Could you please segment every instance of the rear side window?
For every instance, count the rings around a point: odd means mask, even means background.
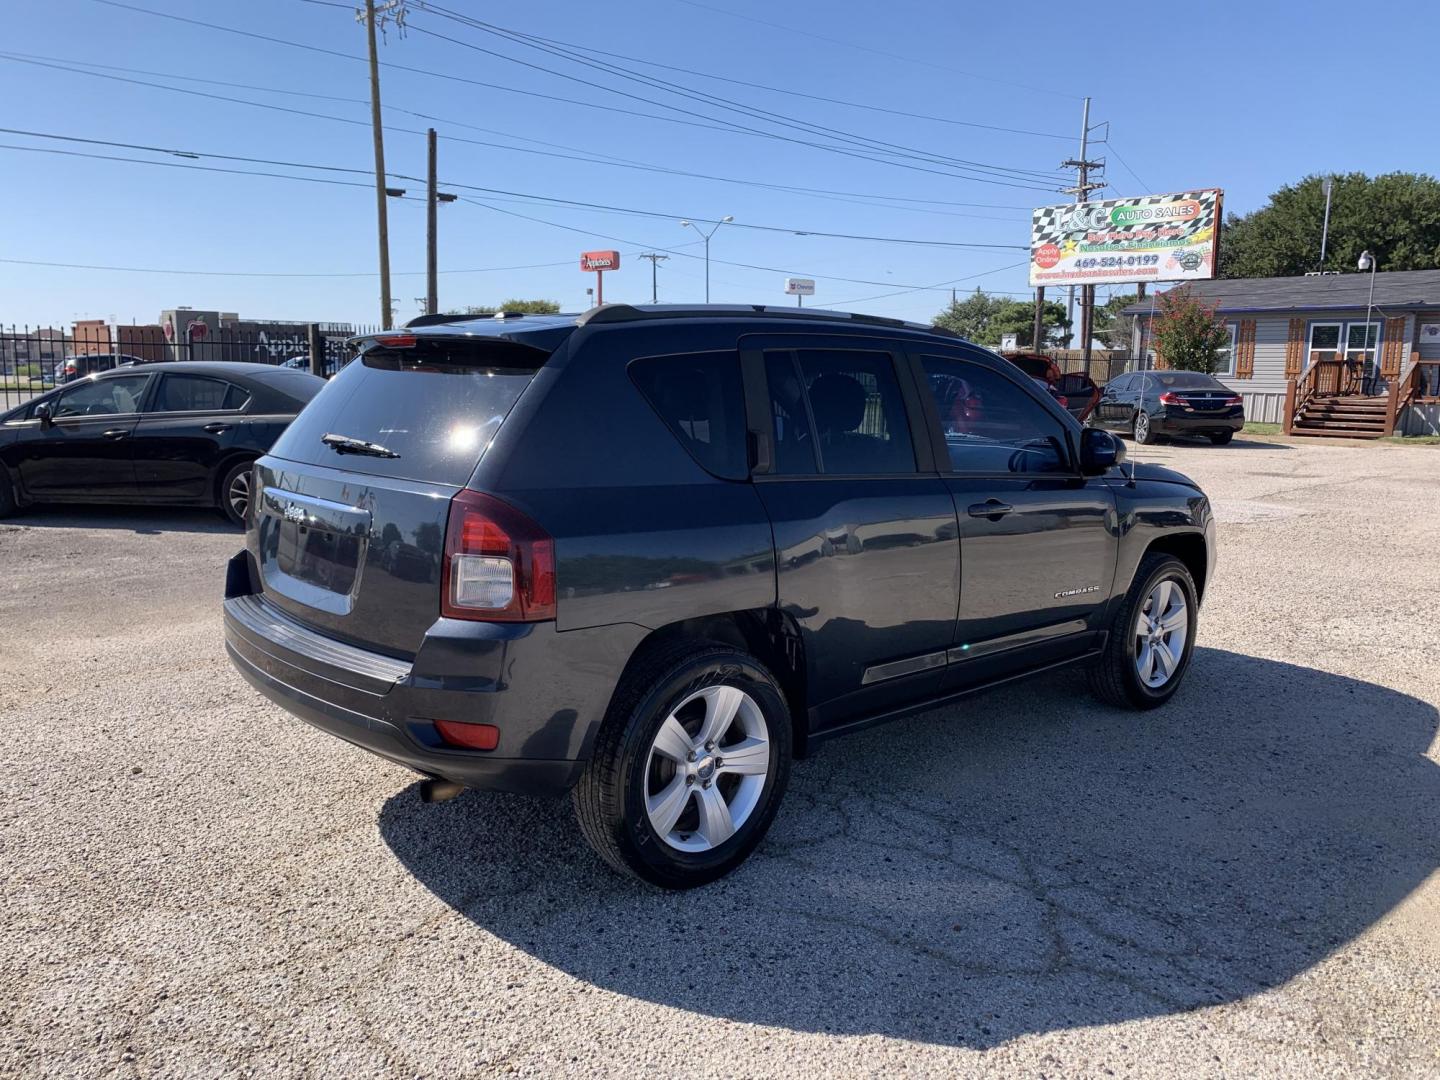
[[[508,414],[549,354],[540,350],[504,340],[468,341],[422,341],[412,348],[369,348],[328,382],[274,444],[270,454],[281,458],[368,474],[463,486]],[[338,452],[321,440],[328,433],[384,448],[388,456]]]
[[[843,475],[869,475],[914,472],[916,465],[903,398],[890,353],[839,349],[802,349],[765,354],[775,429],[777,474],[820,472]]]
[[[160,387],[150,411],[159,412],[203,411],[222,411],[238,409],[249,399],[249,393],[238,385],[219,379],[189,375],[166,374],[162,378]]]
[[[718,477],[740,481],[748,475],[744,402],[738,354],[732,351],[701,354],[651,357],[634,361],[628,369],[633,382],[672,433],[701,466]]]

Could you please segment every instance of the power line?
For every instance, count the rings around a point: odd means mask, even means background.
[[[511,57],[417,27],[410,23],[409,29],[597,89],[688,115],[704,122],[680,121],[690,125],[795,143],[861,159],[960,180],[1031,190],[1054,190],[1042,185],[1017,183],[964,175],[886,158],[878,158],[844,149],[786,137],[772,132],[755,131],[722,119],[681,109]],[[367,62],[364,58],[339,51],[227,26],[212,22],[154,10],[116,0],[92,0],[102,5],[179,22],[194,26],[353,61]],[[380,66],[463,83],[510,91],[508,87],[385,60]],[[654,119],[674,119],[531,92],[524,92],[533,96]],[[716,120],[729,126],[716,127]]]
[[[686,98],[711,107],[718,107],[754,119],[811,134],[841,139],[866,151],[885,153],[953,167],[960,167],[1022,178],[1040,177],[1049,180],[1053,174],[1046,171],[1005,166],[959,158],[923,150],[788,116],[655,77],[630,72],[608,61],[589,59],[560,43],[534,35],[522,34],[471,16],[460,14],[427,2],[424,10],[501,39],[584,65],[613,76]],[[503,58],[516,62],[512,56]]]
[[[694,0],[678,0],[688,6],[707,10],[732,18],[751,22],[853,49],[902,61],[908,64],[918,64],[954,74],[1035,92],[1079,100],[1080,96],[1050,89],[979,74],[938,64],[915,57],[890,52],[859,44],[825,36],[814,32],[741,14]]]
[[[0,263],[29,266],[183,276],[280,278],[374,278],[374,272],[294,272],[185,270],[158,268],[68,263],[6,258],[0,258]],[[556,262],[497,267],[439,270],[440,274],[472,274],[574,266],[574,258]],[[425,276],[427,270],[392,272],[392,276]]]
[[[523,153],[528,153],[724,183],[845,201],[858,199],[986,209],[1030,210],[1030,206],[931,199],[908,196],[817,188],[723,176],[661,166],[534,139],[396,106],[387,106],[388,111],[555,148],[575,151],[576,157],[449,135],[444,136],[452,141]],[[211,94],[72,67],[66,62],[53,62],[53,58],[0,53],[0,59],[117,81],[184,94],[200,96],[235,104],[294,113],[298,115],[354,125],[363,121],[277,106],[224,95]],[[97,64],[92,66],[128,72],[264,92],[367,105],[366,100],[292,90]],[[895,206],[891,208],[989,220],[1009,220],[986,215],[953,214],[909,206]],[[385,130],[422,135],[419,130],[387,125]],[[862,205],[877,206],[873,201]]]
[[[1142,192],[1148,192],[1152,190],[1135,172],[1109,141],[1107,137],[1105,144],[1110,152],[1114,155],[1123,167],[1139,185]]]
[[[1025,245],[1001,244],[853,234],[731,221],[733,228],[825,238],[934,247],[1012,250],[1029,250]],[[359,174],[366,174],[367,170],[327,165],[151,147],[50,133],[0,129],[32,137],[54,139],[199,158],[212,157],[222,160]],[[700,215],[655,211],[574,200],[444,180],[443,186],[582,209],[613,212],[676,221],[687,218],[712,223],[715,219]],[[0,144],[0,149],[51,153],[174,168],[178,168],[363,187],[371,186],[356,182],[286,174],[241,170],[65,151],[52,148]],[[387,171],[387,177],[422,184],[423,178]]]
[[[891,108],[759,83],[687,68],[556,39],[544,38],[519,31],[510,31],[521,36],[594,54],[606,55],[633,63],[716,81],[824,103],[914,119],[983,130],[1042,138],[1070,141],[1072,136],[958,119]],[[326,2],[329,6],[346,7],[342,4],[330,4],[328,0],[306,0],[315,3]]]
[[[967,175],[950,170],[937,169],[891,158],[879,157],[842,147],[806,140],[736,124],[731,121],[721,121],[730,124],[733,132],[812,148],[862,160],[946,177],[950,179],[1030,190],[1051,191],[1056,189],[1042,185]],[[624,97],[673,110],[684,115],[710,121],[718,118],[674,105],[670,105],[526,61],[456,38],[417,26],[412,21],[406,25],[410,31],[439,39],[487,55]],[[107,4],[114,0],[97,0]]]

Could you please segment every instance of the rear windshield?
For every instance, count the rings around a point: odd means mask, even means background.
[[[1161,386],[1185,389],[1226,389],[1223,385],[1209,375],[1193,372],[1148,372],[1146,378],[1156,380]]]
[[[465,342],[421,342],[411,349],[371,348],[341,370],[311,401],[273,446],[271,456],[376,475],[463,486],[512,407],[547,356],[544,352],[507,341]],[[394,456],[337,451],[321,439],[328,434],[380,447]]]

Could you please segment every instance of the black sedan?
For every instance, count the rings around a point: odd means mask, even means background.
[[[1243,398],[1211,376],[1196,372],[1160,370],[1128,373],[1115,378],[1106,384],[1089,421],[1090,426],[1132,433],[1138,443],[1153,443],[1161,436],[1184,435],[1207,437],[1218,446],[1229,443],[1235,433],[1244,428]]]
[[[104,371],[53,390],[0,416],[0,519],[34,503],[131,503],[215,506],[235,524],[243,524],[248,509],[251,466],[326,382],[307,373],[244,362],[176,362]]]

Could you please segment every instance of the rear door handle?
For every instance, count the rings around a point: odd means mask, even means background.
[[[970,517],[987,518],[993,521],[997,521],[1013,510],[1013,506],[994,499],[990,499],[983,503],[977,503],[969,506],[967,512]]]
[[[129,431],[125,429],[113,429],[102,432],[102,437],[114,441],[128,437]]]
[[[204,425],[203,430],[209,433],[215,434],[219,434],[230,429],[231,425],[223,423],[215,422]]]

